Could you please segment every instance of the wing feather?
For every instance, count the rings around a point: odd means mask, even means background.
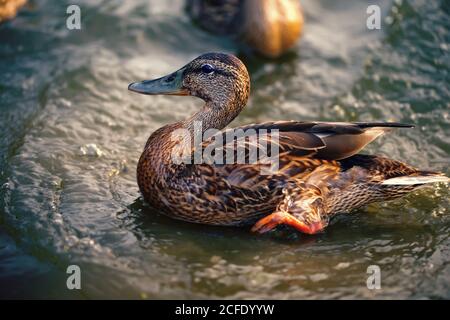
[[[300,177],[317,167],[329,163],[335,165],[335,160],[346,159],[356,154],[368,144],[384,133],[395,128],[408,128],[412,126],[398,123],[362,122],[349,123],[341,122],[314,122],[279,121],[254,124],[224,130],[203,142],[203,150],[218,141],[227,143],[217,145],[214,149],[214,156],[220,155],[223,164],[212,166],[217,175],[228,177],[227,181],[232,185],[250,188],[254,186],[260,186],[265,182],[274,183],[294,177]],[[279,171],[270,179],[261,175],[261,167],[268,164],[254,163],[249,161],[252,154],[269,151],[271,144],[278,144],[279,152]],[[232,136],[238,129],[242,135]],[[274,139],[273,132],[278,132],[278,138]],[[234,162],[230,163],[230,153]],[[200,167],[208,164],[196,165]]]

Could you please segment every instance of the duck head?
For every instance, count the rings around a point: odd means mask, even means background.
[[[150,95],[189,95],[198,97],[202,99],[206,102],[204,108],[191,118],[190,121],[199,120],[207,121],[206,128],[212,128],[221,129],[234,119],[244,107],[248,99],[250,88],[250,79],[245,65],[236,57],[230,54],[216,53],[207,53],[196,58],[186,65],[173,73],[157,79],[131,83],[127,88],[134,92]]]

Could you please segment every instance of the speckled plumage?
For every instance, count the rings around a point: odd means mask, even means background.
[[[269,122],[244,126],[238,129],[255,129],[259,145],[278,143],[280,152],[278,170],[268,175],[261,175],[261,169],[268,164],[261,163],[251,164],[176,164],[170,156],[176,145],[187,142],[173,140],[171,134],[178,129],[186,129],[192,132],[194,121],[203,121],[203,132],[211,128],[223,129],[238,115],[245,105],[249,96],[250,84],[248,73],[240,60],[231,55],[219,54],[207,54],[199,57],[178,71],[182,80],[182,92],[202,98],[206,103],[201,110],[186,120],[160,128],[150,136],[138,164],[137,173],[139,187],[146,201],[169,217],[197,223],[228,226],[256,224],[253,231],[265,232],[280,224],[288,224],[305,233],[317,233],[326,226],[330,217],[338,213],[346,212],[375,201],[391,200],[415,189],[421,185],[386,185],[382,183],[392,178],[416,176],[442,177],[440,173],[421,171],[398,161],[377,156],[356,154],[366,145],[385,132],[398,127],[411,127],[396,123],[337,123],[289,121]],[[279,130],[278,142],[259,135],[258,129]],[[239,144],[248,149],[249,143],[236,139],[232,144],[224,145],[223,150]],[[216,70],[211,74],[203,74],[201,67],[205,64],[211,64]],[[215,139],[211,138],[193,148],[207,148]],[[218,134],[226,135],[229,130]]]

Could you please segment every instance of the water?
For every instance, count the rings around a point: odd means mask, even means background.
[[[207,227],[173,221],[149,209],[140,198],[135,175],[137,160],[150,133],[164,124],[184,118],[202,104],[195,98],[138,96],[127,91],[128,82],[160,76],[175,70],[205,51],[237,52],[250,69],[252,80],[252,96],[248,107],[232,125],[279,119],[351,121],[399,121],[418,125],[414,130],[400,130],[370,145],[368,151],[404,160],[413,165],[449,173],[450,137],[450,7],[448,1],[382,1],[382,30],[373,32],[366,29],[366,3],[359,1],[302,1],[306,16],[305,34],[299,45],[283,58],[273,61],[254,56],[227,39],[219,38],[195,28],[183,11],[183,1],[80,1],[82,13],[82,31],[70,31],[65,28],[66,8],[70,2],[35,1],[13,21],[0,27],[0,296],[14,298],[289,298],[450,298],[450,210],[449,189],[444,185],[419,191],[399,201],[375,205],[336,219],[323,235],[309,236],[283,231],[261,236],[252,235],[248,229]],[[69,291],[66,287],[66,267],[71,264],[80,265],[82,272],[82,291]],[[382,272],[382,290],[369,290],[366,286],[368,265],[379,265]]]

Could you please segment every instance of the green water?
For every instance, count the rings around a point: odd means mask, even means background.
[[[150,133],[162,125],[183,119],[202,104],[194,98],[140,96],[127,91],[128,82],[160,76],[175,70],[203,52],[220,51],[236,53],[248,66],[252,79],[252,94],[248,107],[232,125],[272,120],[397,121],[416,124],[416,129],[400,130],[373,143],[367,151],[390,156],[416,166],[450,173],[450,3],[446,1],[302,1],[306,17],[304,38],[289,54],[275,61],[254,56],[227,39],[220,38],[197,29],[185,14],[182,0],[154,1],[77,1],[81,7],[82,31],[66,30],[66,1],[35,0],[14,20],[0,26],[0,297],[19,298],[308,298],[450,298],[450,204],[448,187],[443,184],[416,192],[398,201],[373,205],[334,220],[324,234],[306,237],[287,230],[257,237],[245,229],[208,227],[173,221],[146,207],[140,198],[135,175],[137,160]],[[382,30],[369,31],[366,27],[366,9],[369,2],[380,4],[382,11]],[[71,291],[66,288],[66,267],[71,264],[80,265],[82,273],[82,289]],[[369,290],[366,286],[368,265],[378,265],[381,269],[381,290]],[[82,155],[80,148],[92,142],[102,150],[100,158]]]

